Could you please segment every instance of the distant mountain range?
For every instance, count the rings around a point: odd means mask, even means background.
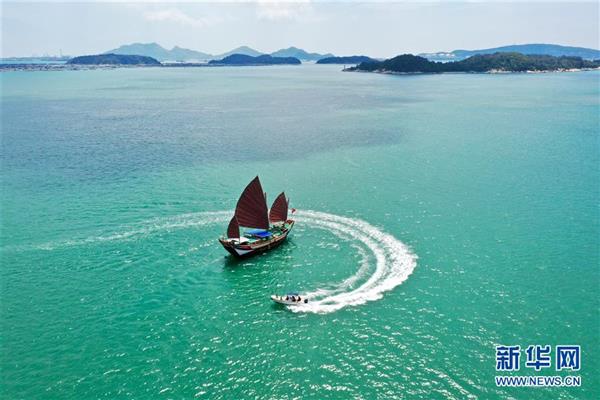
[[[141,55],[154,58],[160,61],[199,61],[211,59],[213,57],[206,53],[196,51],[178,47],[176,45],[172,50],[168,50],[156,43],[132,43],[134,44],[123,45],[115,49],[107,51],[103,54]]]
[[[176,46],[170,50],[164,48],[156,43],[135,43],[124,45],[112,50],[107,51],[106,54],[142,55],[154,58],[160,61],[177,61],[184,62],[197,61],[220,60],[234,54],[238,54],[255,57],[266,54],[246,46],[242,46],[222,54],[214,55],[198,51],[182,48]],[[316,61],[322,58],[333,57],[331,53],[323,54],[306,52],[305,50],[294,47],[286,48],[269,54],[274,57],[293,57],[303,61]]]
[[[329,53],[325,54],[313,53],[309,53],[302,49],[294,47],[290,47],[286,49],[281,49],[275,52],[271,53],[271,56],[276,57],[293,57],[299,59],[303,61],[317,61],[324,58],[333,57],[333,54]]]
[[[418,55],[433,61],[459,61],[477,55],[512,52],[516,52],[528,55],[542,55],[580,57],[587,60],[600,60],[600,50],[596,49],[548,44],[519,44],[492,48],[473,50],[455,50],[447,52],[423,53]],[[216,55],[176,46],[169,50],[156,43],[131,43],[108,51],[102,54],[137,55],[151,57],[162,62],[207,62],[211,60],[220,60],[234,54],[240,54],[255,57],[266,54],[246,46],[242,46],[221,54]],[[284,48],[269,54],[274,57],[293,57],[305,62],[313,62],[323,60],[319,63],[331,63],[352,64],[367,61],[365,56],[336,57],[330,53],[323,54],[317,53],[311,53],[296,47]],[[13,61],[38,59],[34,57],[22,57],[1,59],[5,61]],[[65,61],[68,57],[61,57]],[[359,57],[365,57],[362,61]]]
[[[455,50],[450,52],[422,53],[418,55],[424,57],[432,61],[457,61],[465,59],[474,55],[483,54],[493,54],[499,52],[516,52],[528,55],[539,55],[564,56],[581,57],[582,59],[593,60],[600,59],[600,50],[587,48],[566,46],[551,44],[521,44],[519,45],[513,45],[477,50]]]
[[[246,46],[241,46],[229,51],[222,54],[210,56],[209,59],[221,59],[225,58],[234,54],[239,54],[247,56],[255,57],[265,54]]]

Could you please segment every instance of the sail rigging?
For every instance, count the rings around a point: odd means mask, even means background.
[[[269,212],[269,220],[272,222],[279,222],[287,220],[288,212],[288,201],[285,196],[285,192],[281,192],[277,197],[273,203]]]
[[[233,216],[228,226],[227,230],[227,234],[228,238],[239,238],[240,236],[240,231],[238,222],[236,217],[234,216]]]
[[[239,225],[246,227],[268,229],[269,225],[268,212],[266,200],[266,195],[263,190],[259,179],[257,175],[248,185],[244,190],[238,201],[234,215]]]
[[[246,187],[238,200],[234,214],[229,223],[226,233],[227,237],[220,237],[219,241],[226,251],[236,257],[247,257],[273,249],[284,242],[296,222],[292,219],[288,219],[288,209],[289,201],[286,197],[284,192],[280,193],[274,201],[270,210],[267,207],[267,196],[263,190],[258,175]],[[296,210],[292,209],[292,213]]]

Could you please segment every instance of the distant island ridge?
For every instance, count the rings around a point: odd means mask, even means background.
[[[255,57],[263,55],[269,55],[273,57],[293,57],[303,61],[316,61],[320,59],[334,56],[330,53],[325,54],[311,53],[296,47],[290,47],[286,49],[281,49],[269,54],[263,53],[247,46],[241,46],[227,52],[220,54],[214,55],[203,52],[183,48],[176,46],[169,50],[164,48],[156,43],[132,43],[134,44],[123,45],[115,49],[110,50],[105,53],[129,55],[134,54],[149,56],[154,58],[162,62],[197,62],[223,59],[231,55],[238,54]]]
[[[423,53],[417,54],[432,61],[459,61],[475,55],[484,54],[492,54],[500,52],[515,52],[527,55],[537,55],[566,56],[579,57],[586,60],[593,60],[600,59],[600,50],[588,48],[558,45],[554,44],[519,44],[476,50],[455,50],[448,52]]]
[[[234,54],[242,54],[256,57],[260,55],[267,54],[276,57],[294,57],[304,62],[317,62],[322,59],[336,57],[330,53],[323,54],[308,52],[297,47],[292,47],[281,49],[271,53],[264,53],[247,46],[241,46],[227,52],[215,55],[204,52],[187,49],[176,46],[169,51],[156,43],[132,43],[134,44],[123,45],[105,53],[122,54],[135,54],[149,56],[162,62],[169,61],[173,62],[206,61],[224,58]],[[433,61],[459,61],[478,54],[491,54],[499,52],[516,52],[529,55],[574,56],[589,60],[600,59],[600,50],[596,49],[550,44],[518,44],[484,49],[466,50],[455,50],[448,52],[422,53],[418,55]]]
[[[278,50],[270,55],[265,54],[246,46],[242,46],[225,53],[218,59],[195,61],[171,61],[172,58],[192,58],[215,57],[208,54],[175,46],[170,51],[155,43],[135,43],[121,47],[113,52],[91,55],[78,56],[62,62],[50,56],[45,56],[45,61],[40,58],[19,58],[3,59],[0,67],[1,71],[20,70],[28,70],[93,69],[105,67],[132,66],[196,67],[206,66],[297,65],[308,59],[319,64],[343,64],[356,66],[344,70],[353,71],[395,73],[487,72],[564,71],[588,69],[597,69],[600,62],[600,50],[547,44],[540,44],[504,46],[496,49],[511,49],[515,48],[533,52],[548,52],[561,55],[537,54],[499,51],[488,53],[495,49],[472,50],[456,50],[443,59],[437,60],[419,55],[405,54],[385,60],[375,59],[364,55],[336,56],[329,54],[310,53],[296,47]],[[459,60],[465,54],[482,52]],[[562,54],[581,54],[587,57],[566,55]],[[130,54],[120,54],[121,51],[130,51]],[[298,56],[285,56],[288,54],[297,54]],[[428,53],[438,55],[442,53]]]
[[[211,58],[212,56],[205,53],[176,46],[169,50],[166,49],[156,43],[133,43],[131,44],[123,45],[115,49],[104,52],[104,54],[141,55],[151,57],[159,61],[174,60],[206,60]]]
[[[600,68],[600,60],[595,61],[585,60],[579,57],[572,57],[562,56],[558,57],[547,55],[527,55],[519,53],[500,53],[475,55],[461,61],[443,62],[431,61],[423,57],[409,54],[400,55],[384,61],[370,62],[364,62],[355,67],[349,68],[345,71],[377,72],[382,73],[430,73],[463,72],[483,73],[490,72],[535,72],[579,70]]]
[[[241,66],[264,65],[297,65],[302,64],[300,60],[294,57],[275,57],[268,55],[251,56],[242,54],[233,54],[218,60],[212,60],[207,64],[217,66],[221,65],[226,66]]]
[[[294,47],[289,47],[289,48],[276,51],[270,54],[274,57],[293,57],[303,61],[318,61],[325,58],[329,58],[335,56],[330,53],[323,54],[315,53],[310,53],[302,49]]]
[[[215,55],[204,52],[188,49],[176,46],[169,50],[154,42],[152,43],[135,43],[123,45],[103,53],[104,54],[137,55],[151,57],[160,62],[187,63],[206,63],[211,60],[219,60],[234,54],[241,54],[255,57],[266,54],[247,46],[241,46],[224,53]],[[516,52],[528,55],[543,55],[580,57],[586,60],[600,59],[600,50],[580,47],[565,46],[554,44],[518,44],[506,46],[475,50],[455,50],[447,52],[421,53],[416,55],[426,58],[431,61],[459,61],[478,54],[491,54],[499,52]],[[270,53],[274,57],[294,57],[303,62],[317,62],[321,64],[333,63],[348,64],[354,64],[368,60],[362,60],[357,62],[350,59],[343,60],[345,57],[337,57],[330,53],[321,54],[308,52],[297,47],[291,47]],[[39,57],[10,57],[0,59],[5,63],[26,63],[30,61],[39,62],[66,62],[70,57],[60,55],[60,57],[47,56]],[[333,58],[337,60],[330,60],[319,62],[320,60]],[[352,56],[347,57],[367,57],[367,56]]]
[[[241,54],[233,54],[225,57],[219,60],[212,60],[206,64],[163,64],[154,58],[146,56],[134,55],[114,54],[109,54],[87,55],[73,58],[67,62],[67,65],[108,65],[137,66],[203,66],[250,66],[254,65],[258,66],[271,65],[300,65],[302,61],[293,57],[273,57],[269,55],[264,55],[252,56]]]
[[[336,63],[340,60],[353,61],[367,59],[355,66],[343,69],[346,71],[371,72],[397,74],[436,73],[460,72],[472,73],[531,72],[570,71],[600,69],[600,60],[592,61],[576,57],[540,55],[526,55],[519,53],[499,53],[476,55],[460,61],[444,62],[431,61],[423,57],[410,54],[405,54],[381,61],[362,56],[333,57],[323,63]],[[183,67],[254,66],[281,65],[300,65],[302,61],[293,57],[273,57],[269,55],[252,56],[240,54],[233,54],[218,60],[212,60],[207,63],[162,63],[151,57],[135,55],[103,54],[74,57],[65,64],[32,64],[0,64],[0,70],[50,70],[88,68],[93,68],[128,66]]]

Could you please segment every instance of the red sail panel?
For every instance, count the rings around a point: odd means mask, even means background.
[[[268,229],[269,227],[268,212],[266,200],[258,175],[248,185],[243,192],[236,206],[235,215],[240,226],[264,229]]]
[[[277,196],[271,207],[269,214],[269,218],[271,222],[287,221],[288,209],[288,201],[285,196],[284,192],[283,192]]]
[[[238,222],[236,217],[234,216],[233,216],[228,226],[227,230],[227,234],[228,238],[239,238],[240,236],[240,231]]]

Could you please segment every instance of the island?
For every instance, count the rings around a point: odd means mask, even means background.
[[[144,66],[160,66],[161,64],[159,61],[151,57],[136,55],[125,55],[108,53],[110,54],[88,55],[75,57],[69,60],[66,64],[75,65],[121,65]]]
[[[596,49],[558,45],[554,44],[518,44],[485,49],[471,50],[455,50],[448,52],[445,51],[432,53],[422,53],[417,55],[427,58],[431,61],[459,61],[478,54],[491,54],[499,52],[513,52],[530,55],[549,55],[558,57],[563,56],[580,57],[584,59],[591,60],[600,59],[600,50]]]
[[[241,54],[233,54],[219,60],[211,60],[208,65],[219,66],[252,66],[275,65],[297,65],[302,64],[300,60],[294,57],[273,57],[269,55],[252,56]]]
[[[440,62],[430,61],[426,58],[409,54],[400,55],[384,61],[364,62],[355,67],[344,69],[348,71],[355,71],[404,74],[405,73],[437,73],[454,72],[477,73],[524,72],[539,72],[585,70],[600,68],[600,60],[591,61],[576,57],[562,56],[558,57],[547,55],[526,55],[519,53],[499,53],[476,55],[460,61],[448,62],[444,63]]]
[[[377,60],[366,56],[360,55],[359,56],[355,55],[356,56],[349,56],[329,57],[321,59],[316,62],[318,64],[359,64],[364,62],[367,63],[373,62],[377,62]]]

